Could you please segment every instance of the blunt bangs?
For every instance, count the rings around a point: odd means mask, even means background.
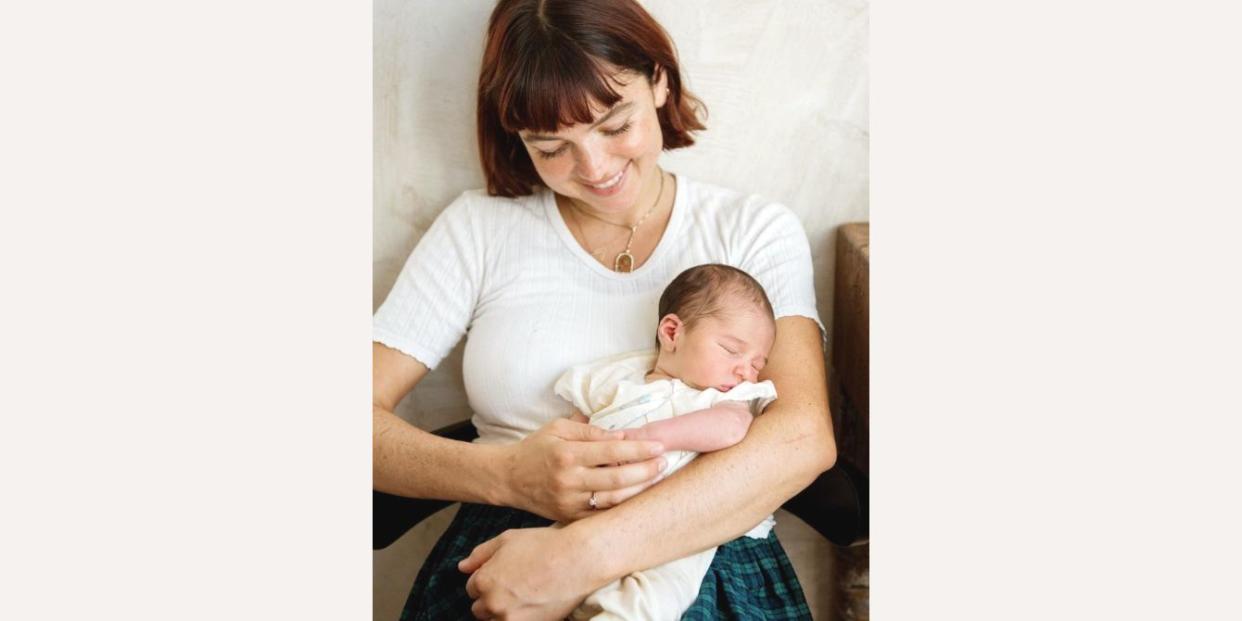
[[[596,115],[591,108],[592,100],[608,109],[620,101],[621,96],[611,85],[611,73],[606,65],[589,57],[583,52],[568,45],[560,45],[543,49],[538,55],[524,59],[509,74],[502,74],[502,80],[496,91],[496,101],[502,127],[507,131],[515,133],[521,130],[555,133],[559,128],[576,124],[592,122]]]

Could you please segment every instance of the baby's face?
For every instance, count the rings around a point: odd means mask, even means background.
[[[700,389],[713,388],[725,392],[744,381],[755,382],[760,371],[765,365],[775,337],[775,327],[772,318],[757,310],[700,319],[692,328],[682,333],[674,357],[677,377],[690,386]]]

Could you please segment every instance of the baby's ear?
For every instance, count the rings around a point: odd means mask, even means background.
[[[677,344],[681,336],[684,332],[684,324],[676,314],[670,313],[662,317],[658,325],[657,335],[662,349],[671,353],[675,352]]]

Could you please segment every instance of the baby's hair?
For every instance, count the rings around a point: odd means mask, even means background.
[[[667,286],[660,298],[658,308],[658,321],[670,313],[676,314],[688,330],[701,319],[720,316],[731,311],[741,310],[735,304],[739,300],[750,303],[774,319],[774,312],[762,286],[745,271],[723,264],[704,264],[684,270]]]

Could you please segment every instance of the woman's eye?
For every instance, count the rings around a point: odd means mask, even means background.
[[[544,151],[540,149],[536,149],[538,152],[541,158],[548,159],[554,158],[566,151],[568,145],[563,145],[555,150],[550,152]]]
[[[550,152],[540,149],[536,149],[540,157],[544,159],[551,159],[563,154],[568,147],[568,144],[564,144],[556,150]],[[627,121],[625,124],[615,129],[607,130],[601,132],[610,137],[620,135],[630,130],[633,124]]]
[[[616,136],[624,133],[628,131],[631,127],[631,123],[628,122],[618,128],[609,130],[604,130],[603,133],[608,136]]]

